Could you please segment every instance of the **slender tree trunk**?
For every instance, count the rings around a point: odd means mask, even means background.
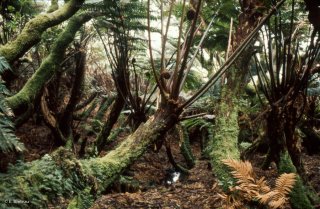
[[[298,146],[298,138],[295,134],[296,125],[293,121],[293,112],[290,111],[289,115],[288,113],[287,116],[288,117],[287,120],[288,120],[285,125],[285,130],[284,128],[286,138],[286,142],[289,154],[290,154],[292,161],[298,172],[303,179],[306,179],[306,176],[304,167],[302,161],[301,155],[301,151]]]
[[[274,106],[269,114],[268,113],[267,120],[267,129],[266,131],[268,135],[269,143],[269,148],[267,156],[264,163],[263,164],[263,169],[267,169],[272,161],[273,161],[278,165],[279,165],[280,159],[280,154],[286,146],[285,141],[284,125],[285,121],[283,119],[283,114],[277,106]]]

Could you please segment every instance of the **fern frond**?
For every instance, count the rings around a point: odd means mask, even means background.
[[[5,57],[1,56],[0,57],[0,75],[7,70],[10,70],[11,72],[11,70],[10,66]]]
[[[247,161],[243,162],[231,159],[221,161],[226,165],[233,170],[231,173],[237,181],[237,185],[229,188],[230,194],[222,196],[225,201],[225,208],[244,208],[244,204],[254,200],[258,200],[262,204],[268,206],[273,209],[280,208],[288,201],[288,195],[292,189],[295,183],[296,179],[296,174],[293,173],[287,174],[286,173],[277,178],[275,188],[271,189],[268,185],[264,177],[263,177],[256,181],[251,163]]]
[[[278,177],[276,181],[276,185],[275,190],[276,190],[280,193],[284,195],[288,195],[292,189],[296,181],[296,174],[292,173],[286,174],[288,173],[285,173]]]
[[[258,187],[260,192],[263,193],[268,193],[270,191],[270,187],[266,184],[266,181],[264,177],[260,178],[260,179],[256,181],[256,183]]]
[[[12,119],[13,114],[11,110],[6,103],[4,99],[4,98],[8,93],[9,92],[6,88],[4,84],[0,78],[0,151],[6,153],[6,152],[15,151],[20,152],[24,150],[25,149],[23,143],[21,143],[17,137],[14,132],[14,125],[11,119]],[[2,65],[0,59],[0,66]]]
[[[271,191],[269,192],[264,194],[260,194],[255,197],[258,199],[261,204],[267,205],[271,200],[273,198],[277,195],[278,195],[278,192],[276,191]]]
[[[254,182],[253,168],[252,167],[251,163],[247,161],[244,162],[235,160],[233,159],[227,159],[221,161],[230,168],[234,170],[230,173],[238,180],[238,183],[250,182]]]
[[[284,197],[286,196],[283,196],[277,199],[278,200],[273,200],[268,203],[270,204],[268,204],[270,208],[275,209],[283,207],[287,200],[288,199]]]

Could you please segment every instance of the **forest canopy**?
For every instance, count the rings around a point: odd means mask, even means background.
[[[22,0],[2,0],[0,6],[0,208],[193,208],[282,208],[305,209],[319,208],[320,202],[320,122],[320,82],[319,78],[320,68],[320,2],[309,0],[153,0]]]

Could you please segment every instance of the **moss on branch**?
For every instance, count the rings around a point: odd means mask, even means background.
[[[27,106],[34,101],[36,97],[41,91],[45,84],[54,74],[58,70],[60,65],[64,58],[65,50],[74,39],[75,34],[81,27],[84,23],[88,21],[92,18],[92,14],[81,13],[71,18],[63,32],[60,33],[57,39],[54,43],[51,50],[49,55],[45,59],[37,70],[20,91],[16,94],[6,99],[10,107],[14,110],[16,110],[22,107]]]
[[[59,9],[51,13],[41,14],[32,19],[27,23],[22,31],[15,40],[9,42],[5,45],[0,47],[0,55],[6,58],[9,63],[11,63],[20,57],[27,52],[30,48],[36,44],[41,40],[41,36],[44,31],[49,28],[59,24],[64,21],[68,19],[79,10],[81,6],[84,2],[84,0],[71,0]]]

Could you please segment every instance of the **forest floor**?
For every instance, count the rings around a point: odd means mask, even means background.
[[[131,167],[126,170],[125,175],[130,177],[130,182],[134,182],[134,186],[126,185],[115,185],[106,191],[94,204],[90,209],[135,208],[219,208],[223,204],[220,195],[222,192],[219,188],[218,183],[212,172],[210,164],[208,160],[201,157],[200,145],[197,140],[191,138],[191,144],[193,152],[196,158],[196,163],[195,167],[191,169],[188,175],[181,174],[176,182],[167,182],[172,180],[173,168],[168,159],[165,149],[162,147],[158,152],[154,152],[151,148],[137,161]],[[43,125],[36,125],[32,122],[28,122],[17,130],[17,134],[25,144],[28,150],[25,154],[25,160],[29,161],[37,159],[48,153],[52,152],[55,148],[53,144],[53,140],[49,129]],[[311,183],[320,196],[320,155],[309,156],[304,153],[303,160],[307,174]],[[267,180],[274,183],[274,181],[278,175],[275,166],[271,166],[268,170],[261,170],[259,167],[263,161],[263,156],[258,154],[253,157],[251,162],[258,177],[265,176]],[[179,148],[179,140],[172,140],[172,152],[177,162],[183,165],[185,164]],[[5,159],[1,158],[0,163],[2,167],[13,159]],[[50,208],[63,208],[67,205],[58,205]],[[117,141],[121,141],[124,137],[120,137]]]

